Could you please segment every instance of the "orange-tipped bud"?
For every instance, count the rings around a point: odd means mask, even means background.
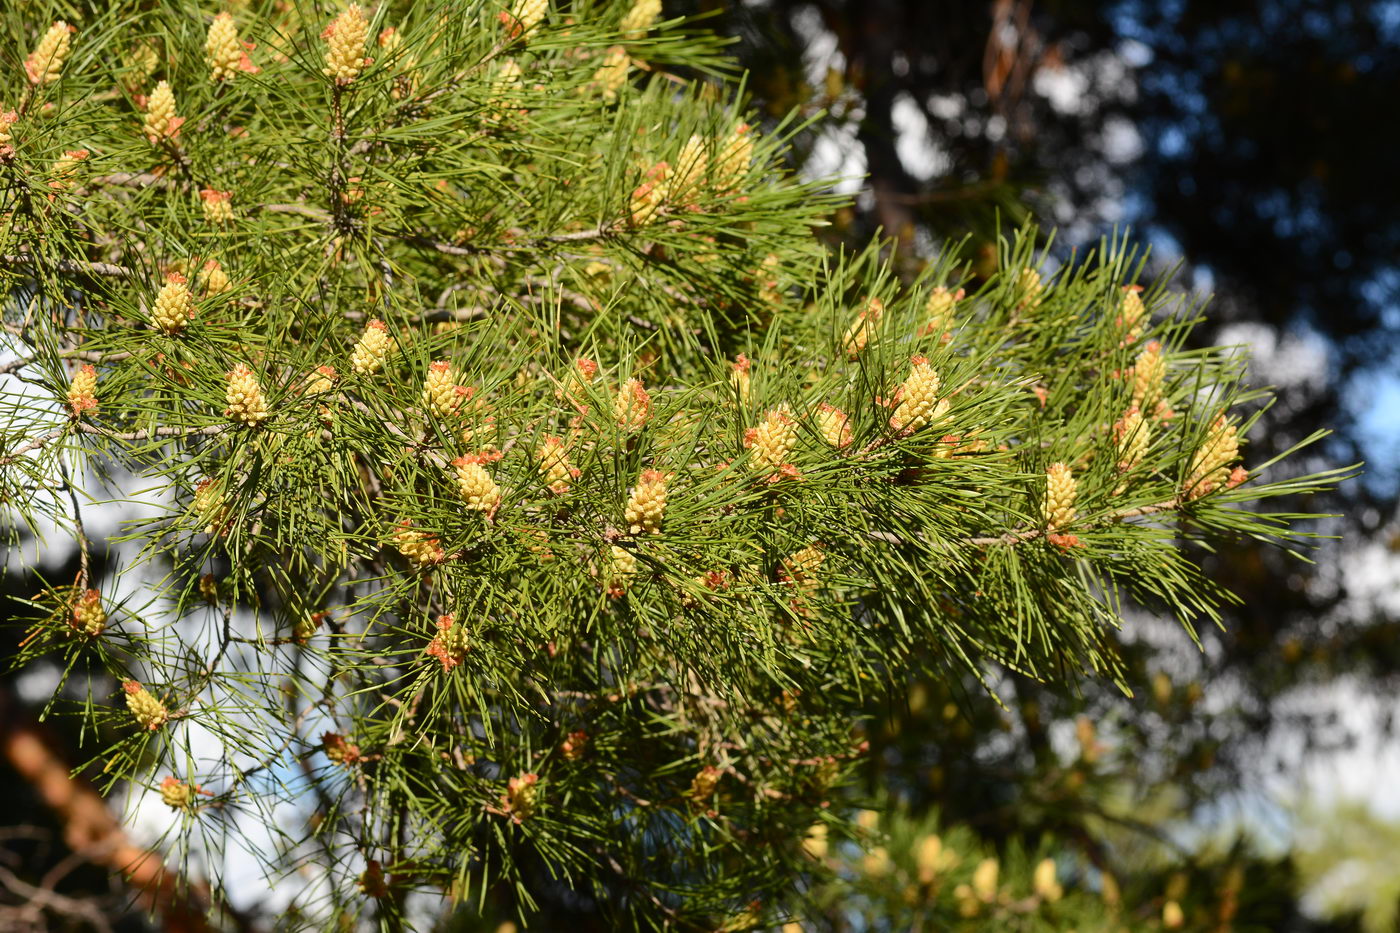
[[[85,364],[73,375],[67,394],[67,399],[71,415],[75,420],[89,414],[95,414],[99,405],[95,395],[97,384],[97,375],[94,365]]]

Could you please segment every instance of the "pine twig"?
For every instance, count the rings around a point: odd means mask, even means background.
[[[25,454],[41,449],[71,431],[106,438],[111,440],[136,441],[178,438],[196,436],[212,436],[222,433],[230,428],[232,424],[220,424],[194,428],[159,427],[148,431],[116,432],[83,422],[78,422],[32,439],[10,453],[0,458],[0,466],[11,464]]]
[[[104,277],[133,277],[137,274],[130,268],[115,264],[102,262],[61,259],[50,261],[28,254],[0,254],[0,264],[10,266],[47,268],[60,273],[90,275]]]

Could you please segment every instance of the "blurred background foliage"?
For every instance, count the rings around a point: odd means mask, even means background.
[[[1117,225],[1152,244],[1158,269],[1179,264],[1178,287],[1216,293],[1201,341],[1251,344],[1257,382],[1277,384],[1282,397],[1251,438],[1251,458],[1263,459],[1322,426],[1338,429],[1320,456],[1333,465],[1366,458],[1367,478],[1305,508],[1339,513],[1313,566],[1245,543],[1209,556],[1212,573],[1242,598],[1222,631],[1202,631],[1199,647],[1163,621],[1137,614],[1121,635],[1133,697],[1096,683],[1048,685],[992,671],[993,696],[970,677],[911,682],[903,703],[868,709],[872,755],[843,806],[864,809],[855,838],[808,837],[815,908],[801,930],[1396,930],[1400,875],[1394,688],[1400,656],[1396,510],[1400,383],[1394,355],[1400,320],[1400,178],[1391,168],[1400,129],[1390,115],[1400,86],[1400,3],[1378,0],[975,0],[665,0],[666,16],[705,14],[708,27],[734,38],[754,110],[774,123],[793,110],[818,119],[797,139],[791,158],[802,173],[839,176],[853,203],[833,216],[832,243],[859,243],[879,229],[895,239],[904,272],[912,276],[951,237],[974,271],[994,262],[996,233],[1030,216],[1058,229],[1051,254],[1065,258]],[[0,793],[9,804],[0,843],[0,925],[10,929],[140,929],[147,921],[117,880],[90,866],[70,819],[16,763],[22,737],[41,736],[59,756],[72,739],[36,722],[24,699],[48,692],[9,680],[0,696]],[[444,920],[453,929],[499,929],[489,912]],[[592,929],[590,918],[560,915],[541,928]],[[11,595],[32,596],[33,581],[7,579]],[[1299,472],[1325,465],[1299,457]]]

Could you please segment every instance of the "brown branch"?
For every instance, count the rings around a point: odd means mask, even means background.
[[[42,909],[46,908],[62,915],[82,920],[97,930],[111,932],[111,927],[96,904],[57,893],[50,888],[28,884],[7,868],[0,864],[0,884],[15,894],[27,898],[28,903],[15,910],[18,914],[27,915],[30,923],[38,920]]]
[[[267,212],[296,214],[306,216],[319,221],[328,223],[332,219],[330,215],[322,209],[309,205],[293,203],[262,204],[261,209]]]
[[[5,364],[0,364],[0,375],[7,375],[16,372],[25,367],[31,365],[37,361],[37,357],[22,357]]]
[[[463,256],[471,256],[490,251],[483,247],[474,247],[460,246],[433,240],[431,238],[418,235],[410,235],[400,234],[395,237],[413,245],[422,246],[446,255]]]
[[[583,240],[608,238],[617,232],[618,221],[606,221],[591,229],[587,230],[561,234],[544,235],[533,238],[533,242],[573,242]]]
[[[432,308],[420,314],[412,315],[406,319],[411,323],[432,323],[454,321],[460,322],[474,319],[489,314],[491,309],[482,306],[454,309],[443,307]],[[352,321],[361,321],[371,316],[365,312],[359,311],[349,311],[344,313],[343,318]]]
[[[81,261],[62,259],[51,261],[27,254],[8,254],[0,255],[0,265],[49,268],[62,273],[114,277],[134,277],[136,272],[126,267],[110,263]]]
[[[150,172],[141,173],[119,172],[91,178],[85,182],[85,186],[106,186],[142,188],[156,186],[173,186],[173,181],[165,176]]]
[[[349,175],[349,157],[346,151],[346,129],[344,107],[345,86],[338,80],[332,84],[332,115],[330,141],[333,155],[331,171],[327,181],[327,192],[332,211],[330,222],[337,233],[346,234],[351,232],[351,216],[346,198]]]
[[[81,433],[100,436],[113,440],[138,441],[165,438],[175,438],[193,436],[214,436],[222,433],[233,427],[232,423],[222,423],[195,428],[159,427],[149,431],[145,430],[129,432],[115,432],[82,422],[76,424],[76,430]]]
[[[425,247],[447,255],[470,256],[486,253],[536,249],[546,244],[574,242],[608,238],[618,233],[620,222],[615,220],[604,222],[586,230],[555,234],[545,234],[529,236],[514,242],[479,246],[456,245],[434,240],[430,237],[407,233],[389,234],[409,244]]]
[[[129,358],[133,355],[128,352],[103,353],[99,351],[75,350],[59,351],[58,358],[68,360],[79,360],[84,362],[97,363],[115,362]],[[0,375],[11,374],[39,361],[39,356],[17,358],[7,363],[0,365]]]
[[[61,437],[67,432],[67,427],[32,439],[9,454],[0,458],[0,466],[6,466],[16,461],[23,455],[42,448],[51,442]]]
[[[72,481],[71,475],[66,463],[60,462],[60,474],[73,508],[73,530],[79,546],[80,565],[76,586],[80,592],[85,592],[90,586],[91,542],[87,534],[77,493]]]
[[[67,434],[70,430],[83,434],[98,436],[113,440],[132,441],[199,436],[212,436],[222,433],[232,427],[231,422],[195,428],[159,427],[149,431],[115,432],[84,422],[77,422],[32,439],[10,453],[0,458],[0,467],[14,462],[25,454],[42,448]]]

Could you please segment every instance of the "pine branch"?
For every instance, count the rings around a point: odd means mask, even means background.
[[[58,350],[57,356],[62,359],[94,363],[114,363],[129,359],[134,355],[128,352],[88,351],[77,349]],[[21,357],[4,364],[0,364],[0,376],[17,372],[40,361],[40,356]]]
[[[161,427],[131,432],[118,432],[80,421],[31,439],[0,459],[0,466],[9,465],[24,455],[43,448],[54,441],[74,432],[118,441],[139,441],[161,439],[176,439],[194,436],[213,436],[223,433],[233,426],[228,423],[193,428]]]
[[[50,260],[40,258],[27,254],[0,255],[0,264],[11,266],[40,268],[47,271],[82,275],[129,278],[137,274],[127,267],[111,263],[81,261],[64,259]]]
[[[468,256],[525,250],[537,250],[549,244],[562,243],[573,243],[608,239],[617,235],[623,228],[621,221],[606,221],[586,230],[554,234],[530,234],[522,230],[507,230],[510,241],[485,245],[459,245],[441,242],[420,234],[396,232],[392,235],[405,242],[447,255]]]
[[[399,917],[412,878],[471,878],[525,917],[564,880],[594,889],[619,926],[765,927],[784,921],[795,897],[792,836],[815,823],[840,827],[841,780],[866,753],[850,736],[908,673],[951,688],[984,675],[989,662],[1038,677],[1117,676],[1123,665],[1106,633],[1120,608],[1101,580],[1130,580],[1190,625],[1226,600],[1168,531],[1144,526],[1190,510],[1192,536],[1239,534],[1291,543],[1299,517],[1236,504],[1326,488],[1341,472],[1250,488],[1246,428],[1229,414],[1262,398],[1241,387],[1238,358],[1187,343],[1192,317],[1167,314],[1162,290],[1136,290],[1137,253],[1118,239],[1042,278],[1033,229],[1008,237],[968,281],[953,249],[892,266],[881,245],[830,256],[812,236],[837,204],[779,164],[787,144],[744,123],[726,83],[681,86],[686,76],[723,72],[715,41],[630,0],[593,5],[567,24],[542,0],[512,0],[504,17],[445,22],[417,6],[345,7],[318,40],[300,9],[262,9],[258,29],[300,39],[270,55],[242,44],[238,10],[211,22],[183,0],[157,0],[162,56],[184,76],[151,122],[188,116],[179,145],[153,150],[127,105],[129,64],[149,22],[46,32],[48,46],[90,42],[67,66],[63,132],[91,149],[64,153],[22,197],[14,240],[67,256],[104,255],[127,264],[46,259],[15,244],[0,259],[26,291],[35,277],[61,276],[9,331],[20,357],[0,367],[26,384],[0,404],[8,467],[41,450],[6,489],[9,532],[54,526],[78,548],[79,582],[36,598],[20,663],[63,662],[83,735],[101,743],[105,780],[150,788],[154,774],[184,833],[238,827],[226,814],[318,811],[314,915]],[[117,591],[98,579],[78,482],[138,485],[172,512],[124,524],[113,572],[133,574]],[[297,829],[269,823],[268,870],[281,871],[309,853]],[[1070,553],[1078,529],[1096,544],[1060,561],[1010,549],[1042,538]],[[159,171],[110,172],[107,154],[140,152],[162,161]],[[977,907],[1032,915],[1044,899],[1016,896]],[[10,129],[22,157],[36,129],[30,106]],[[189,729],[220,746],[213,755],[186,755]],[[199,175],[231,194],[192,199]],[[919,559],[937,541],[948,560]],[[93,363],[64,378],[65,359]],[[653,875],[616,880],[643,863]]]

